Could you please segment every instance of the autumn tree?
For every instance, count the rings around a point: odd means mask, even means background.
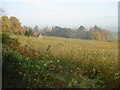
[[[1,17],[2,19],[2,32],[4,33],[5,32],[9,32],[9,33],[13,32],[12,27],[11,29],[12,24],[8,17],[7,16],[3,16]]]
[[[103,31],[99,32],[101,36],[101,40],[104,41],[105,41],[105,37],[103,33],[101,32]]]
[[[102,29],[102,32],[104,36],[105,40],[110,41],[112,41],[112,33],[108,30],[104,29],[103,31]]]
[[[102,37],[99,31],[96,31],[96,40],[102,40]]]
[[[47,28],[43,29],[44,35],[51,36],[56,36],[60,37],[73,38],[87,39],[94,40],[107,40],[105,41],[109,40],[113,40],[111,39],[112,37],[112,35],[110,31],[106,30],[104,30],[100,28],[96,25],[92,28],[91,28],[87,31],[84,26],[81,26],[76,30],[69,28],[62,28],[58,26],[52,27],[52,31],[48,31],[50,30]]]

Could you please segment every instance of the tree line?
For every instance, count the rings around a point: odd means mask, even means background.
[[[95,26],[87,30],[84,26],[81,26],[77,29],[65,28],[63,28],[59,26],[52,27],[52,29],[51,29],[47,27],[43,28],[45,29],[40,30],[38,26],[36,25],[34,28],[25,26],[22,27],[21,24],[17,18],[12,16],[13,17],[8,18],[7,16],[2,16],[2,31],[3,33],[6,32],[17,34],[28,36],[34,36],[34,33],[40,34],[40,33],[46,36],[55,36],[59,37],[72,38],[78,38],[83,39],[96,40],[111,41],[112,41],[112,33],[108,30],[102,29],[95,25]]]
[[[78,38],[83,39],[96,40],[100,40],[111,41],[112,39],[112,33],[108,30],[102,29],[98,27],[95,25],[92,29],[91,27],[88,31],[84,26],[81,26],[77,29],[65,28],[57,27],[59,26],[52,27],[52,30],[50,31],[44,32],[43,30],[43,34],[50,36],[67,37],[65,38]]]

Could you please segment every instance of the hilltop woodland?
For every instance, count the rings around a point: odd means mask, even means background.
[[[119,70],[120,66],[118,66],[118,46],[117,42],[112,42],[112,35],[110,31],[108,30],[104,30],[96,26],[93,27],[88,30],[83,26],[81,26],[77,29],[66,28],[62,28],[57,26],[51,28],[50,30],[47,26],[42,30],[39,29],[37,25],[33,28],[25,26],[21,26],[20,22],[16,17],[12,17],[8,18],[7,16],[2,16],[1,18],[2,22],[0,22],[0,24],[2,23],[2,59],[2,87],[5,88],[109,88],[120,88],[120,75]],[[42,33],[43,37],[42,39],[41,39],[37,37]]]
[[[112,34],[109,30],[105,30],[100,28],[95,25],[94,27],[89,29],[90,30],[85,30],[87,29],[83,26],[81,26],[77,29],[66,28],[62,28],[58,26],[52,27],[52,30],[47,27],[46,26],[43,30],[39,30],[38,26],[37,25],[33,28],[25,26],[22,27],[20,22],[19,21],[16,17],[12,17],[8,18],[7,16],[2,16],[2,30],[3,32],[7,32],[17,34],[28,36],[34,36],[35,31],[37,34],[41,34],[40,33],[46,36],[55,36],[59,37],[72,38],[78,38],[82,39],[95,40],[110,41],[112,41]]]

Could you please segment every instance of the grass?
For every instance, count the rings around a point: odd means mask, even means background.
[[[29,46],[26,48],[33,49],[40,51],[40,54],[43,55],[44,55],[49,44],[51,46],[50,48],[50,52],[53,56],[57,58],[71,61],[71,60],[75,61],[73,60],[79,60],[77,61],[84,60],[89,60],[91,58],[93,60],[98,61],[96,60],[101,61],[109,61],[107,60],[117,62],[118,60],[117,61],[118,55],[118,46],[117,42],[106,42],[98,41],[86,40],[74,39],[70,39],[54,37],[48,37],[44,36],[42,40],[38,38],[31,37],[27,38],[29,37],[19,36],[14,36],[12,37],[17,37],[22,46],[27,45]],[[113,60],[110,60],[111,59]]]
[[[42,62],[43,66],[47,68],[45,70],[49,71],[49,73],[44,74],[49,76],[51,77],[45,80],[47,80],[45,86],[43,87],[51,87],[49,86],[56,87],[89,87],[98,87],[96,86],[105,87],[117,87],[119,83],[119,79],[118,62],[118,46],[117,42],[107,42],[91,40],[71,39],[55,37],[51,37],[43,36],[43,39],[38,38],[34,37],[28,37],[16,35],[11,35],[12,38],[17,38],[21,45],[21,47],[25,47],[28,53],[27,54],[31,53],[35,56],[39,56],[41,57],[38,61]],[[34,51],[39,51],[37,52],[32,52]],[[92,81],[94,83],[91,85]],[[63,83],[65,85],[60,85]],[[52,80],[51,81],[51,82],[48,81]]]

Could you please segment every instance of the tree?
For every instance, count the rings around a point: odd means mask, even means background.
[[[96,40],[102,40],[102,36],[101,36],[100,32],[96,31]]]
[[[30,29],[29,28],[28,34],[29,36],[33,36],[33,31]]]
[[[21,34],[25,32],[25,31],[22,27],[20,22],[19,21],[16,17],[10,17],[10,20],[7,16],[3,16],[1,17],[2,21],[2,31],[5,32],[14,33],[18,34],[16,33]]]
[[[29,30],[26,30],[25,35],[25,36],[29,36],[27,37],[32,36],[33,36],[33,32],[30,28]]]
[[[78,38],[82,38],[82,39],[86,38],[86,34],[85,27],[84,26],[80,26],[77,31],[76,34],[77,39]]]
[[[2,30],[3,32],[7,32],[11,33],[12,31],[12,27],[11,29],[12,24],[8,17],[7,16],[3,16],[1,17],[2,19]]]
[[[96,31],[101,31],[101,28],[100,28],[96,25],[92,28]]]
[[[28,36],[29,38],[28,31],[26,29],[25,36]]]
[[[85,27],[84,26],[80,26],[78,29],[78,30],[85,31]]]
[[[112,33],[108,30],[103,30],[95,25],[94,27],[89,29],[89,34],[88,35],[89,37],[87,38],[94,40],[99,40],[112,41]]]
[[[103,31],[102,29],[102,32],[104,36],[105,40],[110,41],[112,40],[112,33],[108,30],[104,29]]]
[[[34,27],[34,32],[39,33],[39,29],[37,25]]]
[[[103,33],[101,32],[100,31],[101,36],[101,40],[105,41],[103,40],[105,40],[105,37]]]
[[[96,40],[96,34],[94,29],[92,28],[90,28],[89,31],[89,39],[94,40]]]
[[[71,38],[75,37],[75,31],[71,30],[73,29],[67,28],[62,28],[58,26],[54,26],[56,27],[52,27],[52,31],[49,32],[49,35],[54,36],[62,37]]]
[[[22,28],[21,24],[17,18],[12,16],[11,18],[10,16],[10,20],[12,24],[12,29],[15,34],[19,34],[17,33],[21,34],[22,32]]]

